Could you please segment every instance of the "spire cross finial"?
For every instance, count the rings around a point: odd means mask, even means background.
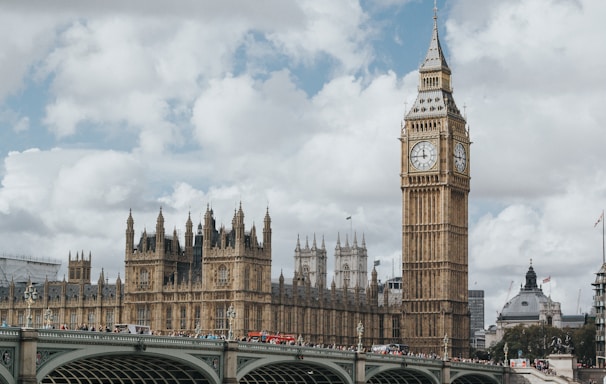
[[[434,0],[434,9],[433,7],[434,15],[434,20],[437,20],[437,0]]]

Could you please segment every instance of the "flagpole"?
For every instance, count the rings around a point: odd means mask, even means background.
[[[353,219],[350,215],[351,219],[350,217],[350,242],[351,240],[353,245]]]
[[[605,236],[605,232],[604,227],[605,229],[604,216],[604,208],[601,215],[602,227],[602,234],[603,256],[603,266],[606,262],[606,252],[604,236]],[[604,359],[603,366],[601,367],[606,367],[606,323],[605,323],[604,328],[604,346],[603,350],[604,354]],[[606,313],[605,315],[603,311],[602,318],[606,322]]]

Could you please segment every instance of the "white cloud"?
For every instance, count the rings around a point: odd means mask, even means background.
[[[341,67],[347,72],[355,71],[365,68],[371,58],[371,53],[365,40],[369,31],[364,29],[366,16],[357,1],[326,2],[302,1],[301,7],[306,16],[304,28],[295,28],[281,29],[269,34],[268,39],[281,48],[285,54],[296,62],[301,62],[305,64],[310,64],[324,53],[337,60]]]
[[[382,260],[379,277],[393,276],[401,251],[400,145],[398,140],[405,99],[410,106],[417,92],[416,52],[407,74],[367,73],[379,30],[358,3],[272,2],[264,3],[183,1],[179,7],[151,1],[74,4],[34,2],[1,4],[0,29],[15,37],[1,41],[0,102],[34,83],[48,92],[38,100],[20,99],[26,106],[44,105],[38,112],[56,141],[38,150],[25,151],[15,143],[39,133],[38,118],[2,105],[2,117],[20,137],[6,146],[5,168],[0,191],[0,239],[6,250],[37,255],[44,248],[50,256],[64,259],[69,250],[92,250],[94,265],[111,269],[113,278],[122,268],[125,221],[132,207],[137,231],[153,229],[161,205],[170,230],[182,230],[189,211],[195,223],[210,203],[219,221],[229,226],[234,209],[242,202],[248,227],[261,224],[268,205],[274,228],[274,274],[291,274],[293,249],[298,235],[324,237],[330,253],[338,234],[365,233],[370,258]],[[470,288],[486,289],[488,323],[494,322],[494,313],[504,302],[511,281],[515,281],[511,294],[516,294],[531,259],[539,276],[552,275],[551,292],[569,314],[576,309],[576,294],[582,288],[581,307],[588,311],[591,295],[589,284],[601,262],[599,233],[590,228],[604,206],[606,191],[602,154],[606,135],[599,124],[606,120],[603,88],[606,39],[600,19],[604,5],[596,1],[482,2],[463,0],[448,4],[448,17],[439,16],[441,43],[449,49],[457,105],[466,108],[471,130],[471,169]],[[312,71],[321,71],[319,91],[311,95],[301,84]],[[426,42],[429,36],[413,36]]]
[[[295,88],[287,71],[273,73],[266,81],[258,82],[248,76],[232,77],[211,81],[209,88],[197,99],[193,108],[192,122],[195,127],[195,138],[204,149],[221,157],[230,156],[232,165],[242,166],[241,156],[246,163],[251,164],[250,153],[266,158],[273,155],[282,156],[291,154],[286,152],[296,150],[299,141],[309,133],[304,127],[310,127],[310,118],[305,114],[309,109],[306,94]],[[241,175],[235,168],[229,170],[236,172],[235,179]]]
[[[14,126],[13,129],[16,132],[23,132],[28,130],[30,125],[30,121],[29,117],[25,116],[19,119]]]
[[[42,58],[52,46],[53,38],[52,30],[56,22],[52,17],[42,16],[36,18],[36,22],[26,26],[20,14],[7,9],[0,5],[0,35],[11,38],[0,39],[0,69],[0,102],[4,101],[7,96],[21,91],[25,84],[31,64]]]

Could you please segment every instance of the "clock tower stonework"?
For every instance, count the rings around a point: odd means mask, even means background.
[[[402,302],[403,318],[402,337],[410,345],[411,351],[452,356],[469,356],[468,265],[468,196],[470,189],[470,160],[469,153],[470,141],[465,119],[461,114],[452,96],[451,73],[440,46],[437,23],[437,11],[434,7],[434,24],[431,41],[426,57],[419,70],[418,95],[412,107],[405,116],[401,132],[402,245],[402,265],[403,287]]]

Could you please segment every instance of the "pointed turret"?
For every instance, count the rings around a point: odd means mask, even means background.
[[[101,286],[103,286],[105,281],[104,274],[104,270],[103,267],[98,280],[98,285]]]
[[[121,278],[119,273],[116,279],[116,297],[119,301],[121,299],[122,293],[122,283]]]
[[[148,249],[147,238],[147,236],[148,238],[146,229],[145,227],[142,236],[142,247],[141,251],[145,253]]]
[[[250,236],[250,244],[251,246],[256,248],[258,246],[258,242],[256,232],[256,227],[254,223],[254,221],[252,227],[251,225]]]
[[[207,249],[211,247],[213,242],[212,241],[212,234],[216,229],[215,225],[215,221],[213,217],[213,213],[208,204],[207,203],[207,208],[204,216],[203,237],[203,248]]]
[[[133,253],[134,247],[134,221],[132,215],[132,210],[133,209],[129,210],[129,214],[127,220],[126,238],[125,251],[125,255],[127,256]]]
[[[164,240],[165,236],[164,219],[162,212],[162,207],[161,207],[157,218],[156,229],[156,255],[161,259],[164,255],[164,246],[165,242]]]
[[[171,254],[176,255],[178,255],[178,236],[176,226],[175,226],[173,231],[172,246],[171,250]]]
[[[264,220],[263,239],[263,247],[267,257],[271,257],[271,243],[272,239],[271,220],[269,213],[269,209],[267,206],[266,213]]]
[[[193,236],[194,238],[193,229],[193,223],[191,219],[191,212],[188,212],[188,218],[186,222],[185,243],[185,255],[187,259],[188,260],[192,261],[193,257]]]
[[[370,301],[372,305],[378,305],[378,274],[375,267],[373,267],[373,269],[371,273],[371,281],[368,289],[369,293],[369,301]]]
[[[244,243],[245,234],[244,215],[242,208],[242,204],[240,201],[239,208],[235,214],[234,219],[234,228],[236,236],[236,246],[243,252],[245,244]]]

